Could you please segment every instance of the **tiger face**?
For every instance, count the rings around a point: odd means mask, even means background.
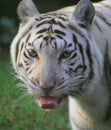
[[[61,11],[51,13],[43,14],[39,14],[35,6],[31,0],[27,5],[25,0],[23,0],[20,4],[18,8],[18,15],[21,20],[20,29],[18,34],[12,44],[11,51],[12,58],[15,70],[20,77],[23,82],[25,83],[30,94],[34,95],[38,101],[41,108],[48,109],[54,108],[58,106],[63,103],[68,96],[74,96],[72,97],[80,96],[83,94],[87,94],[90,88],[86,87],[90,84],[96,79],[99,74],[99,70],[94,70],[94,67],[99,68],[98,65],[99,64],[96,60],[96,54],[99,52],[95,49],[96,47],[95,42],[90,33],[91,24],[94,16],[94,10],[93,6],[88,3],[89,7],[83,11],[84,12],[80,15],[81,11],[80,10],[82,4],[80,4],[76,7],[74,12],[70,13],[70,16]]]

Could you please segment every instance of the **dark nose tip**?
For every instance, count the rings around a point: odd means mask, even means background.
[[[40,86],[45,94],[47,95],[51,92],[54,87],[52,86],[48,87]]]

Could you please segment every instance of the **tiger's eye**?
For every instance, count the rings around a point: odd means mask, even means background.
[[[35,50],[31,49],[29,49],[28,52],[29,56],[33,57],[37,57],[37,54]]]
[[[68,51],[65,51],[60,55],[59,59],[63,59],[67,58],[72,54]]]

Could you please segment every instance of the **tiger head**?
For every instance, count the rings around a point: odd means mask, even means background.
[[[11,46],[11,55],[14,68],[21,80],[25,83],[30,94],[34,95],[38,100],[40,107],[45,109],[54,108],[60,104],[69,96],[77,97],[83,94],[88,94],[90,90],[93,91],[93,85],[99,77],[100,73],[101,66],[101,62],[102,58],[100,53],[96,46],[95,42],[91,34],[91,27],[95,13],[94,7],[89,0],[81,0],[76,7],[72,6],[72,7],[62,9],[57,11],[44,14],[40,14],[34,4],[31,0],[23,0],[18,7],[18,15],[21,22],[18,33],[13,42]]]

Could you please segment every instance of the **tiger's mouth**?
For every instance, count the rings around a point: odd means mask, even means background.
[[[46,109],[53,109],[58,107],[58,105],[59,107],[61,103],[62,105],[63,101],[64,103],[67,97],[66,96],[58,97],[44,96],[42,97],[37,97],[39,106],[41,107],[39,108]]]

